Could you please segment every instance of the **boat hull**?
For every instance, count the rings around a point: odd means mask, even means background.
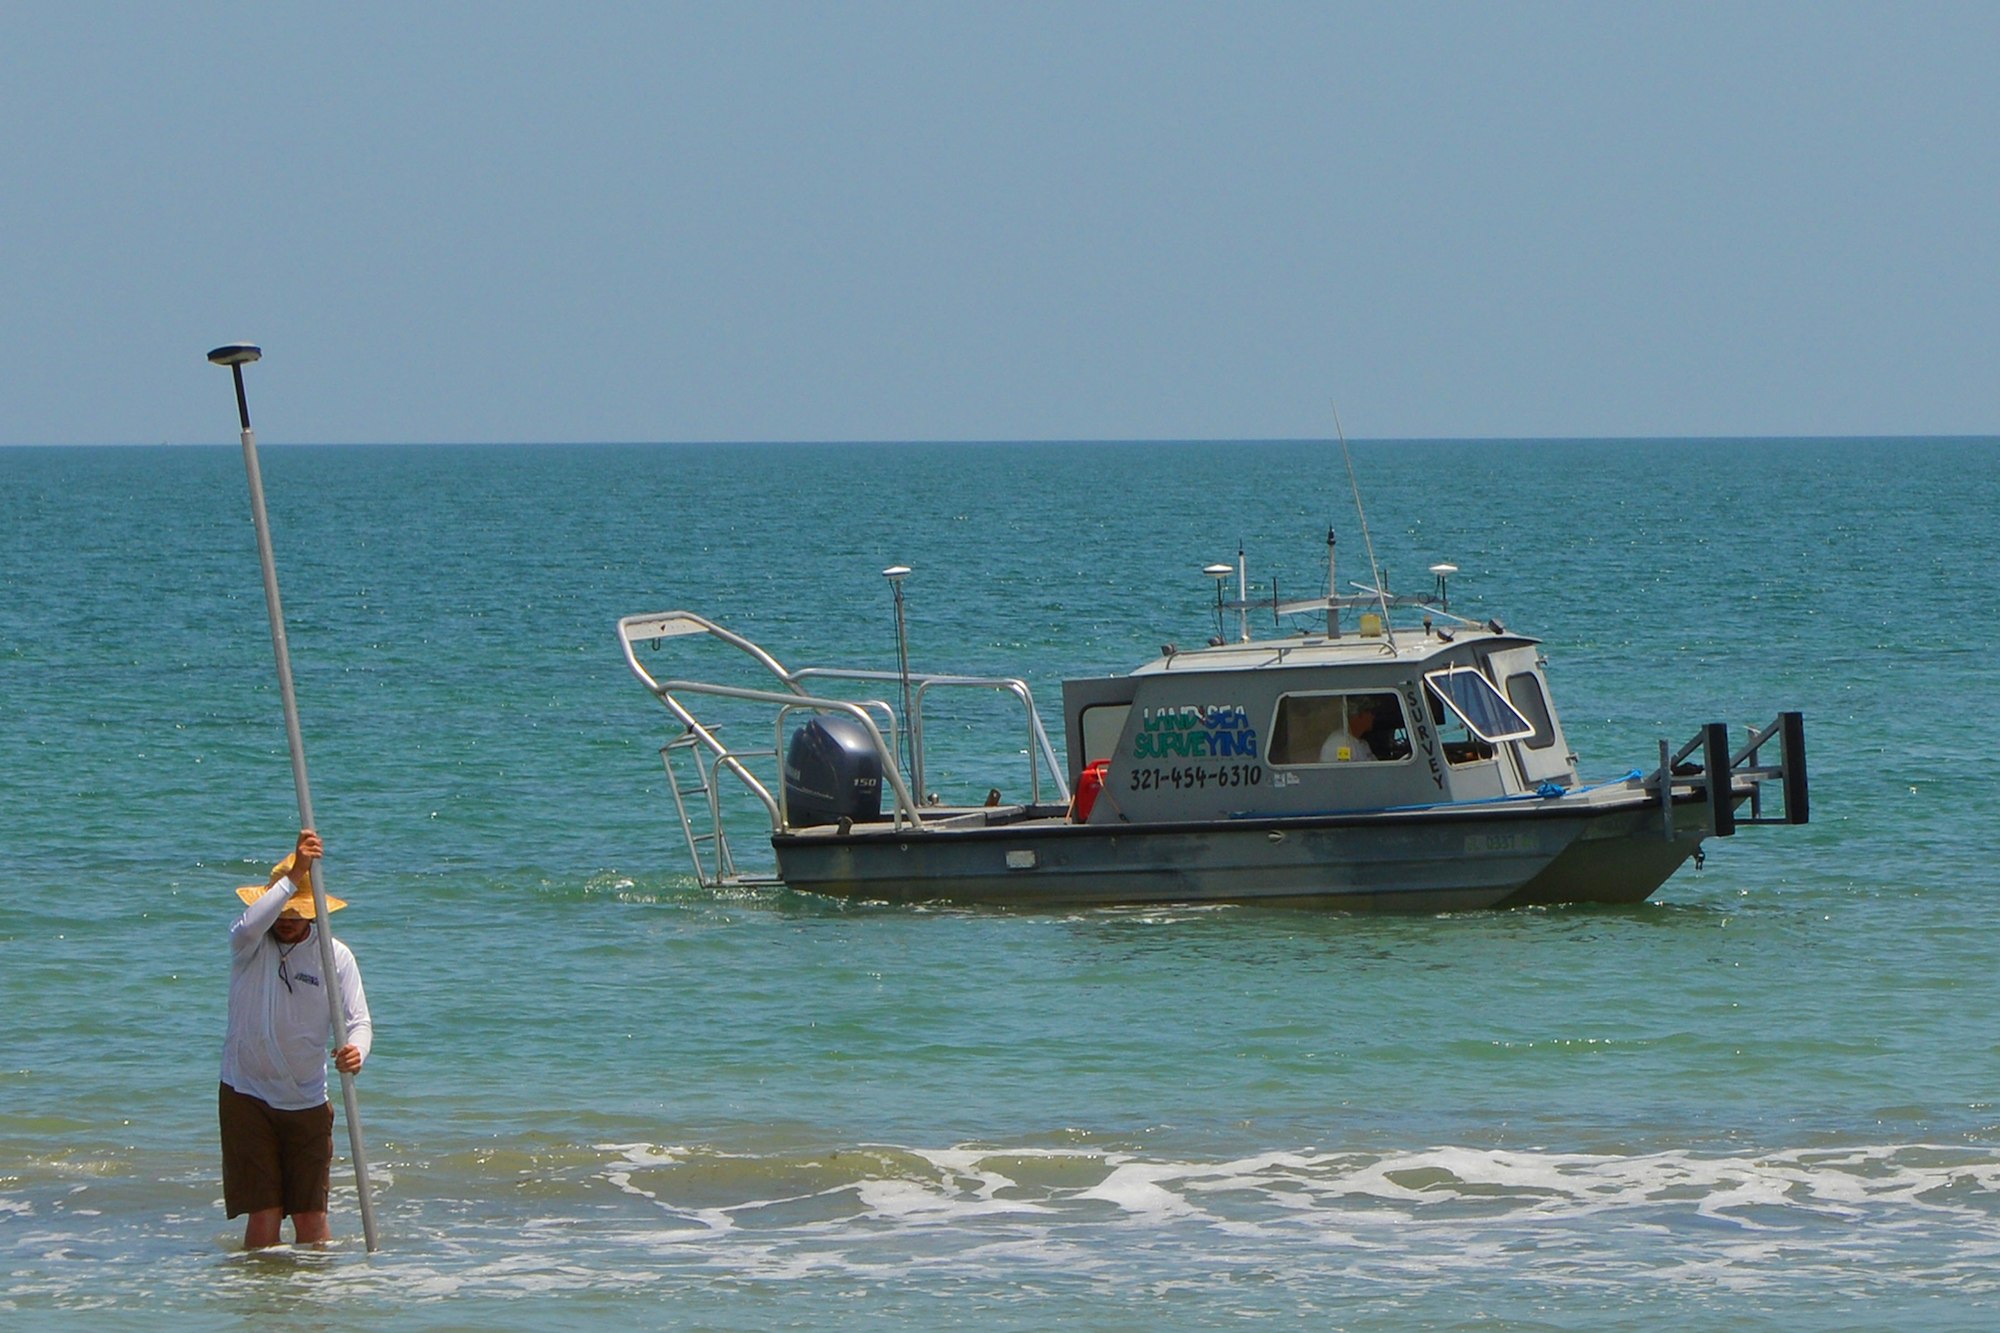
[[[1432,912],[1557,903],[1636,903],[1648,897],[1692,856],[1709,830],[1688,805],[1676,809],[1675,837],[1666,836],[1658,805],[1644,802],[1592,807],[1551,802],[1530,808],[1500,807],[1156,826],[1071,824],[1055,819],[1029,820],[999,827],[917,832],[876,827],[775,836],[779,877],[794,890],[862,900],[1048,907],[1164,903],[1258,903],[1366,911]]]

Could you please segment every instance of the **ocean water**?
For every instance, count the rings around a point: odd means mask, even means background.
[[[1337,447],[1310,443],[657,447],[262,447],[327,876],[368,983],[378,1041],[359,1084],[383,1248],[363,1252],[345,1133],[338,1131],[332,1248],[245,1255],[221,1210],[213,1111],[234,893],[287,848],[297,820],[241,465],[234,446],[0,451],[0,1328],[209,1330],[291,1319],[375,1329],[1187,1328],[1975,1328],[2000,1326],[2000,874],[2000,583],[1989,546],[2000,503],[2000,442],[1985,440],[1365,443],[1354,449],[1377,553],[1398,589],[1421,589],[1435,560],[1460,564],[1452,599],[1546,640],[1555,698],[1587,778],[1619,776],[1706,723],[1806,712],[1814,823],[1743,830],[1643,905],[1391,918],[1240,908],[1029,913],[846,906],[783,892],[705,892],[690,878],[657,759],[668,719],[625,670],[612,631],[618,615],[687,607],[746,631],[787,661],[894,666],[893,612],[881,568],[905,562],[913,665],[1028,677],[1053,718],[1064,673],[1123,668],[1213,632],[1209,563],[1247,548],[1253,576],[1303,596],[1320,585],[1329,521],[1351,576],[1367,564]],[[932,783],[953,796],[1018,785],[1017,735],[978,737],[974,706],[937,722]]]

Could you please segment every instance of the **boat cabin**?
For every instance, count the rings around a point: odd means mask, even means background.
[[[1126,675],[1070,680],[1063,688],[1071,787],[1080,793],[1075,818],[1088,823],[1146,823],[1355,812],[1502,798],[1576,786],[1576,768],[1548,692],[1536,640],[1493,627],[1427,628],[1417,637],[1411,630],[1221,644],[1166,654]]]

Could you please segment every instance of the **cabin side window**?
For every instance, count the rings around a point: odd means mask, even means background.
[[[1123,733],[1131,710],[1130,702],[1084,707],[1079,718],[1079,728],[1085,753],[1079,760],[1073,760],[1080,770],[1096,760],[1109,758],[1117,753],[1117,744]]]
[[[1267,755],[1273,765],[1314,765],[1408,759],[1412,753],[1407,725],[1399,697],[1392,691],[1346,694],[1324,693],[1287,694],[1279,698]]]
[[[1529,749],[1547,749],[1554,742],[1554,731],[1541,682],[1532,672],[1519,672],[1509,676],[1506,681],[1506,691],[1509,702],[1534,726],[1534,734],[1524,742]]]

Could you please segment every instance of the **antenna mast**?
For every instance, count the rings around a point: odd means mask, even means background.
[[[892,587],[896,629],[899,677],[901,688],[902,715],[898,727],[902,760],[905,770],[921,791],[923,780],[921,773],[915,772],[916,752],[911,705],[911,684],[904,603],[903,581],[912,571],[908,566],[894,565],[881,571]]]
[[[1238,579],[1238,599],[1239,641],[1247,644],[1250,640],[1247,615],[1248,605],[1247,560],[1243,541],[1239,538],[1239,545],[1237,571]]]
[[[1327,633],[1329,638],[1340,638],[1336,555],[1337,537],[1335,528],[1329,523],[1327,531],[1328,566],[1327,593]]]

